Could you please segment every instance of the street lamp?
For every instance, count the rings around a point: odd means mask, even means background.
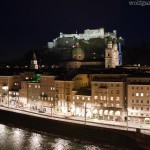
[[[83,103],[85,104],[85,123],[86,125],[86,121],[87,109],[87,103]]]
[[[127,127],[127,131],[128,129],[128,107],[127,110],[127,121],[126,119]]]

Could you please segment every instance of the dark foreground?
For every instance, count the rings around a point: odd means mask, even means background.
[[[68,138],[76,141],[79,142],[81,141],[86,143],[88,142],[92,143],[99,144],[103,143],[103,145],[108,145],[118,147],[122,147],[128,149],[137,149],[135,150],[142,149],[150,149],[150,136],[143,135],[137,132],[137,133],[129,131],[124,131],[113,129],[109,129],[97,127],[95,127],[79,124],[70,123],[47,119],[30,116],[20,114],[11,112],[3,111],[5,110],[0,110],[0,119],[1,123],[9,124],[10,125],[21,128],[26,128],[36,132],[40,132],[53,134],[58,135],[61,137]]]

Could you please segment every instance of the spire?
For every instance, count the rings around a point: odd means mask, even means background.
[[[33,50],[33,60],[37,60],[35,52]]]

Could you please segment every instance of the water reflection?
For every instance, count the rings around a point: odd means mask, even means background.
[[[11,139],[14,147],[15,147],[15,149],[21,148],[24,140],[24,134],[22,130],[17,128],[13,128],[12,135]]]
[[[34,133],[31,135],[30,142],[30,149],[33,150],[31,149],[35,150],[33,149],[40,150],[41,148],[41,144],[40,144],[42,141],[42,136],[40,134]]]
[[[93,145],[89,145],[84,147],[86,148],[84,149],[89,150],[102,150],[100,148]]]
[[[0,150],[109,150],[107,149],[112,150],[115,148],[113,147],[109,147],[101,146],[100,147],[93,145],[89,145],[76,143],[71,141],[60,138],[57,138],[54,136],[39,134],[24,130],[7,126],[2,124],[0,124]],[[119,150],[124,150],[124,148],[123,148]]]
[[[52,148],[55,150],[70,150],[71,148],[72,147],[68,144],[71,143],[67,140],[62,139],[58,138],[59,139],[56,139],[54,144],[52,144]]]

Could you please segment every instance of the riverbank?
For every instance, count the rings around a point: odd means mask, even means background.
[[[25,114],[20,114],[15,112],[11,112],[4,110],[0,110],[0,119],[1,123],[13,124],[14,125],[21,128],[27,128],[33,130],[55,134],[72,139],[77,140],[85,141],[96,143],[102,143],[106,144],[109,143],[109,145],[115,145],[121,147],[123,146],[128,147],[132,149],[150,149],[150,136],[141,134],[140,132],[135,132],[122,130],[112,129],[100,127],[91,126],[87,125],[61,121],[57,120],[50,119],[27,115]]]

